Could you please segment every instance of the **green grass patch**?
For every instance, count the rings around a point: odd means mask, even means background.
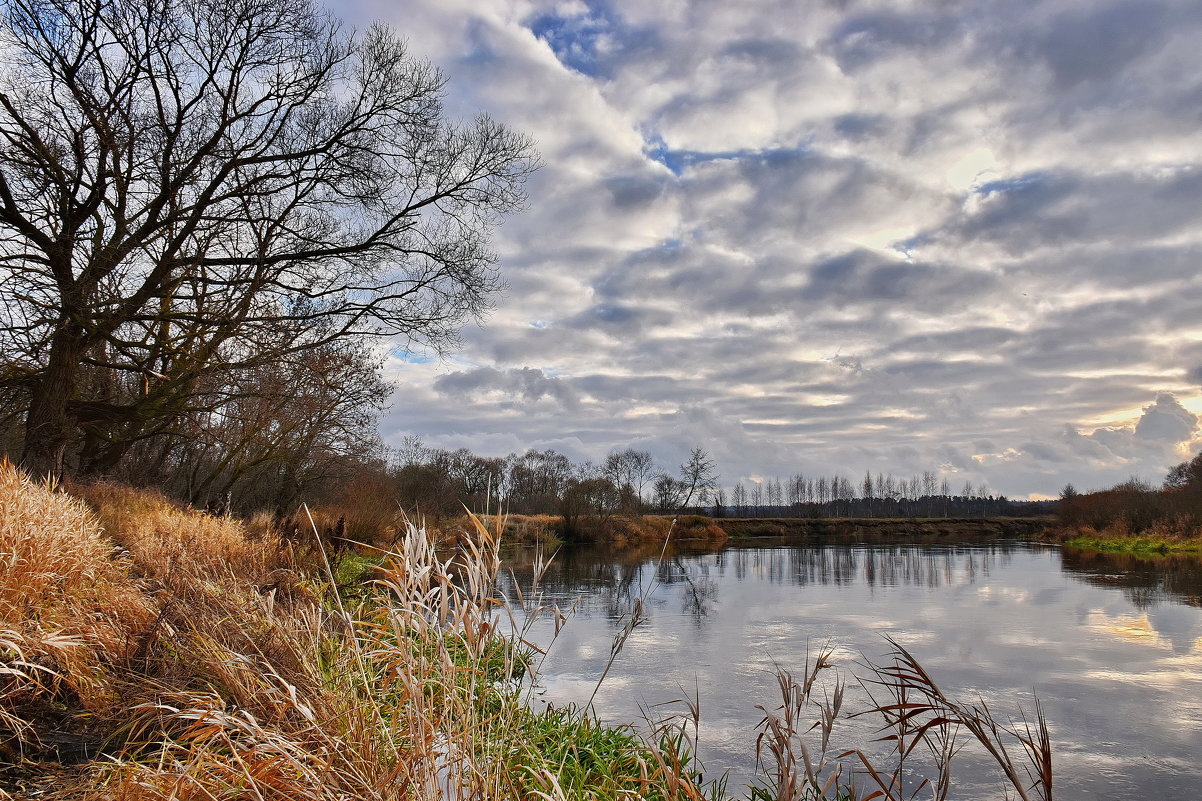
[[[506,761],[516,797],[525,798],[538,791],[546,792],[553,782],[558,788],[554,797],[606,801],[635,798],[658,801],[687,796],[672,792],[667,776],[688,777],[697,787],[702,785],[700,771],[691,756],[685,738],[676,730],[662,736],[654,750],[630,727],[615,727],[602,724],[591,713],[575,708],[549,708],[539,712],[529,711],[519,718],[517,730],[509,733],[512,746]],[[713,798],[725,798],[725,785],[719,782],[709,785],[709,795]]]
[[[1082,536],[1069,539],[1063,542],[1064,546],[1081,550],[1091,550],[1108,553],[1153,554],[1186,553],[1202,553],[1202,540],[1195,539],[1187,540],[1172,540],[1150,537],[1086,537]]]

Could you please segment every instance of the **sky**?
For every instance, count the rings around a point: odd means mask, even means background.
[[[467,118],[480,111],[535,138],[544,165],[528,185],[528,208],[499,227],[493,243],[507,288],[484,324],[464,329],[462,347],[446,358],[398,352],[385,367],[398,386],[380,430],[389,443],[416,434],[429,446],[496,455],[551,447],[577,460],[599,460],[615,448],[646,448],[669,468],[699,445],[714,455],[725,487],[775,477],[939,470],[956,490],[967,481],[1013,498],[1055,496],[1066,483],[1097,490],[1138,475],[1158,485],[1168,468],[1202,450],[1202,10],[1197,1],[818,0],[340,0],[328,8],[352,26],[388,22],[448,76],[447,112]]]

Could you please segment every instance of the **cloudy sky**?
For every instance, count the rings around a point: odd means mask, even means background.
[[[496,455],[537,446],[596,460],[615,447],[646,447],[668,466],[698,444],[714,453],[725,484],[788,474],[943,471],[957,490],[966,480],[1015,497],[1107,486],[1135,474],[1158,482],[1168,467],[1202,450],[1202,5],[1194,0],[1035,0],[1015,4],[990,0],[340,0],[330,8],[352,25],[388,21],[449,76],[449,110],[464,116],[482,110],[537,139],[544,166],[530,185],[529,210],[505,223],[494,241],[508,287],[486,325],[465,331],[463,348],[443,361],[414,354],[389,363],[398,388],[383,426],[387,440],[417,433],[430,445]]]

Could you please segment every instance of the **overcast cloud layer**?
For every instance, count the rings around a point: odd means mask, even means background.
[[[450,108],[463,116],[481,110],[536,137],[545,166],[530,185],[530,210],[506,222],[495,240],[509,288],[484,328],[466,330],[463,349],[442,363],[412,355],[389,364],[400,386],[383,430],[390,441],[414,432],[431,445],[495,455],[536,446],[596,460],[615,447],[643,446],[669,466],[698,444],[715,454],[725,483],[794,473],[943,470],[956,489],[966,480],[1015,497],[1110,485],[1136,474],[1158,482],[1168,467],[1202,449],[1202,6],[1196,2],[967,2],[747,1],[360,0],[331,7],[352,25],[388,21],[449,75]]]

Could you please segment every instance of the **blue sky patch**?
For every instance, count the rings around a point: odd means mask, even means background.
[[[679,176],[687,169],[703,163],[725,160],[759,159],[768,162],[780,159],[791,159],[806,155],[808,151],[805,147],[788,148],[758,149],[744,149],[721,151],[671,150],[660,136],[654,136],[647,140],[643,150],[644,154],[667,167],[674,175]]]
[[[590,2],[587,13],[578,15],[541,14],[528,20],[526,25],[536,37],[546,42],[563,65],[586,76],[603,80],[611,78],[621,67],[627,65],[636,54],[656,52],[660,35],[651,29],[632,26],[605,2]]]
[[[588,14],[576,16],[563,16],[555,14],[543,14],[532,19],[528,24],[531,31],[550,46],[561,63],[577,72],[594,77],[602,76],[607,59],[605,55],[614,42],[621,38],[622,26],[619,19],[610,11],[602,6],[591,5]]]
[[[1040,171],[1030,173],[1013,178],[1001,179],[983,184],[973,190],[976,194],[987,195],[997,192],[1004,193],[1031,189],[1049,183],[1051,178],[1048,173]]]
[[[390,355],[401,362],[420,365],[432,363],[436,360],[436,356],[430,352],[422,351],[412,351],[401,346],[390,351]]]

